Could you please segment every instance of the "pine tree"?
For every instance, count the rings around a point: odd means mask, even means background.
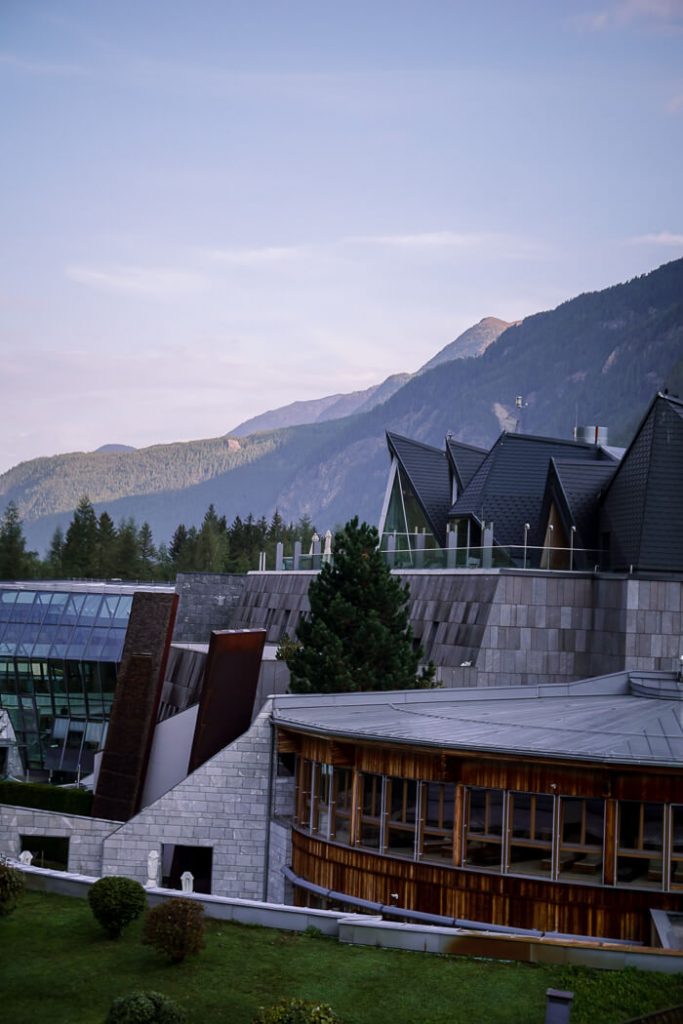
[[[365,523],[359,525],[357,516],[335,535],[332,564],[326,564],[309,588],[310,616],[302,621],[297,630],[297,644],[284,640],[278,655],[287,662],[291,672],[290,691],[302,693],[361,691],[425,688],[434,686],[434,666],[430,665],[418,671],[423,651],[413,641],[408,615],[409,589],[393,577],[379,550],[377,529]]]
[[[141,567],[139,549],[138,529],[133,518],[129,517],[119,523],[117,534],[116,556],[117,576],[123,579],[139,579],[141,575]]]
[[[154,578],[156,574],[157,562],[157,550],[153,542],[153,537],[151,528],[148,522],[144,521],[142,524],[138,533],[138,553],[141,576],[142,579],[150,580]]]
[[[15,502],[10,502],[7,506],[0,522],[0,579],[9,580],[18,580],[28,578],[34,558],[33,553],[26,553],[22,522]]]
[[[46,568],[50,578],[59,579],[64,575],[63,565],[64,539],[64,533],[61,527],[57,526],[54,532],[47,555]]]
[[[97,528],[97,576],[102,579],[109,579],[120,576],[117,566],[117,532],[113,521],[107,512],[103,511],[99,518]]]
[[[96,514],[88,497],[84,495],[79,502],[66,533],[62,558],[63,569],[66,576],[78,578],[96,578],[99,572],[98,559],[98,527]]]

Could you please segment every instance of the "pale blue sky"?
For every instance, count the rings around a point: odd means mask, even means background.
[[[366,387],[393,372],[414,370],[469,325],[488,315],[513,320],[654,268],[683,254],[683,0],[531,0],[326,2],[199,0],[0,0],[0,110],[2,115],[0,297],[2,415],[0,472],[27,458],[121,442],[137,445],[219,435],[249,416],[294,400]]]

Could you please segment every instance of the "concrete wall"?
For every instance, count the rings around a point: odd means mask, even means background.
[[[180,597],[173,637],[174,641],[188,643],[194,642],[207,643],[211,629],[235,628],[239,625],[233,622],[234,611],[240,600],[246,576],[242,574],[198,573],[178,573],[176,581],[176,591]]]
[[[161,844],[209,847],[213,848],[212,891],[221,895],[257,899],[263,898],[266,885],[270,793],[269,782],[272,744],[269,703],[259,715],[248,732],[203,765],[172,790],[124,824],[104,841],[103,873],[129,876],[145,883],[147,876],[147,857],[151,850],[161,853]]]
[[[102,874],[102,854],[104,840],[120,823],[99,819],[0,804],[0,853],[12,857],[18,857],[21,850],[20,836],[55,836],[69,839],[68,871],[98,877]]]

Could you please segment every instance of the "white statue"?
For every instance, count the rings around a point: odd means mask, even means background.
[[[157,850],[151,850],[148,855],[147,862],[147,872],[148,876],[146,884],[149,887],[156,887],[158,884],[158,877],[160,856]]]

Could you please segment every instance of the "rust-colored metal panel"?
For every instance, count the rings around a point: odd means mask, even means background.
[[[212,631],[189,766],[189,773],[195,770],[246,731],[251,724],[266,633],[261,629]]]
[[[134,596],[101,765],[92,810],[95,817],[124,821],[133,816],[139,808],[156,720],[163,679],[178,602],[177,594],[138,591]]]

